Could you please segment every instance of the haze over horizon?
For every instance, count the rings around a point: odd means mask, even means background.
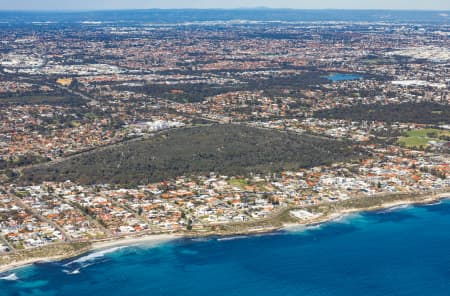
[[[17,0],[13,2],[0,3],[0,10],[22,10],[26,11],[51,10],[109,10],[132,9],[146,9],[159,8],[163,9],[190,8],[196,9],[221,8],[226,9],[262,7],[273,8],[312,9],[382,9],[405,10],[450,10],[450,1],[434,0],[425,1],[419,0],[369,0],[365,1],[347,0],[322,0],[313,2],[301,0],[280,0],[276,1],[272,0],[230,0],[225,2],[214,0],[210,1],[204,0],[194,0],[189,2],[180,0],[157,0],[153,1],[143,0],[81,0],[75,1],[43,0],[39,1],[31,0]]]

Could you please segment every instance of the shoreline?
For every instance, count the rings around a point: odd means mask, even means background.
[[[133,237],[131,236],[120,238],[92,242],[87,249],[83,249],[73,254],[60,255],[54,256],[30,258],[25,260],[14,262],[1,266],[0,267],[0,275],[28,266],[38,263],[60,261],[75,258],[91,252],[108,249],[116,247],[129,247],[134,245],[153,244],[159,244],[174,240],[183,237],[182,235],[173,233],[175,234],[152,234]]]
[[[298,226],[314,226],[330,222],[346,216],[359,213],[370,212],[375,212],[385,210],[394,209],[398,207],[400,209],[404,206],[423,206],[439,202],[443,200],[450,199],[450,192],[445,192],[432,195],[428,194],[422,196],[426,197],[420,200],[408,199],[389,202],[386,202],[379,205],[359,209],[355,208],[350,208],[312,219],[305,223],[288,223],[282,228]]]
[[[243,230],[229,231],[213,231],[192,233],[182,232],[166,234],[150,234],[138,236],[128,236],[121,238],[113,238],[100,241],[93,241],[86,247],[68,254],[64,254],[53,256],[31,258],[14,262],[0,266],[0,275],[37,263],[46,262],[59,261],[77,257],[90,252],[122,246],[127,247],[135,245],[141,245],[145,243],[154,243],[159,244],[178,239],[188,238],[188,239],[217,236],[221,237],[245,235],[267,234],[281,230],[289,230],[289,228],[314,226],[324,224],[355,213],[371,212],[391,209],[403,206],[421,206],[438,202],[445,199],[450,199],[450,191],[436,194],[422,194],[419,201],[416,197],[401,199],[396,201],[384,202],[378,205],[370,206],[363,208],[349,208],[338,210],[315,217],[304,219],[298,219],[294,222],[284,222],[280,225],[267,227],[249,227]],[[296,209],[308,209],[308,207],[286,208],[281,213],[290,212]]]
[[[174,240],[178,238],[182,238],[183,237],[175,233],[173,234],[158,234],[144,235],[140,237],[128,237],[121,239],[106,240],[101,242],[93,242],[91,246],[91,251],[94,251],[106,249],[114,247],[141,245],[145,243],[154,244],[164,243],[170,241]]]

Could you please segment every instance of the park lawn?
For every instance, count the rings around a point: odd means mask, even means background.
[[[446,136],[450,136],[450,131],[435,129],[427,128],[429,129],[420,129],[416,130],[408,131],[405,136],[400,137],[398,141],[400,145],[410,148],[417,148],[424,147],[424,148],[428,146],[430,141],[443,142],[440,137]],[[434,134],[432,136],[429,134]]]

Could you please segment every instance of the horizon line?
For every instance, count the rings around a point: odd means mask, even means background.
[[[423,9],[419,8],[415,9],[382,8],[300,8],[278,7],[246,7],[224,8],[188,8],[190,7],[182,8],[115,8],[107,9],[109,8],[87,9],[0,9],[0,12],[65,12],[69,13],[84,12],[102,12],[125,11],[140,11],[163,10],[167,11],[176,10],[195,10],[199,11],[204,10],[230,10],[228,11],[237,10],[281,10],[304,11],[330,11],[334,10],[343,11],[399,11],[412,12],[416,11],[425,12],[450,12],[450,8],[448,9]]]

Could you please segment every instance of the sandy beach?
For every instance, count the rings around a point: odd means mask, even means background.
[[[54,257],[53,257],[31,258],[27,260],[20,261],[5,265],[1,266],[0,267],[0,274],[3,273],[14,270],[15,269],[22,268],[31,265],[35,263],[57,261],[62,260],[67,258],[63,256],[56,256]]]
[[[171,234],[163,234],[159,235],[146,235],[138,237],[134,237],[130,236],[119,239],[113,239],[102,241],[97,242],[93,242],[89,249],[79,252],[79,254],[72,254],[65,256],[43,257],[31,258],[26,260],[14,262],[6,265],[0,266],[0,274],[19,268],[25,267],[32,264],[41,262],[45,262],[58,261],[71,258],[93,251],[105,249],[122,246],[144,245],[155,245],[173,240],[182,237],[181,235]]]
[[[351,208],[331,213],[327,215],[320,216],[305,220],[299,223],[293,223],[285,224],[285,228],[290,228],[298,226],[308,226],[315,225],[332,221],[339,219],[342,217],[366,211],[374,211],[385,210],[404,206],[415,205],[424,205],[432,203],[438,202],[444,199],[450,199],[450,193],[446,192],[433,195],[426,195],[422,200],[407,199],[384,203],[381,205],[371,207],[363,208]]]
[[[96,250],[109,248],[123,246],[129,246],[147,244],[152,244],[150,245],[158,244],[166,242],[182,237],[181,235],[173,234],[163,234],[159,235],[149,235],[138,237],[126,237],[121,239],[117,239],[107,240],[100,242],[94,242],[91,249]]]
[[[185,237],[191,237],[180,233],[172,234],[153,234],[138,236],[128,236],[121,238],[113,238],[101,241],[93,241],[89,248],[81,250],[78,253],[52,257],[38,257],[20,261],[13,262],[0,267],[0,274],[35,263],[42,262],[57,261],[66,259],[76,257],[89,252],[99,250],[117,247],[139,245],[145,244],[154,245]],[[450,193],[446,192],[437,194],[423,196],[420,200],[416,199],[406,199],[384,203],[380,205],[363,208],[354,208],[342,209],[338,211],[319,216],[312,216],[297,223],[284,223],[282,227],[275,228],[263,232],[270,232],[281,229],[291,229],[297,227],[317,225],[335,220],[348,215],[366,211],[374,211],[393,208],[410,205],[418,205],[434,203],[444,199],[450,198]],[[194,235],[194,237],[210,236],[215,235],[237,235],[245,233],[247,235],[262,233],[260,229],[253,231],[249,228],[246,232],[241,232],[221,234],[208,233],[203,235]]]

